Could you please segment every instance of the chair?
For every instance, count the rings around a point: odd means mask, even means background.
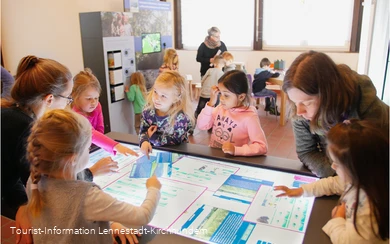
[[[186,79],[188,82],[189,96],[192,101],[196,101],[199,97],[201,88],[201,83],[193,82],[193,80],[192,75],[186,75]]]
[[[275,108],[276,112],[277,112],[277,109],[276,104],[274,100],[274,97],[267,95],[261,95],[263,96],[255,95],[253,92],[253,79],[251,74],[247,74],[248,84],[249,82],[250,91],[252,98],[254,98],[256,102],[256,105],[259,104],[258,99],[265,98],[270,98],[272,103],[272,100],[275,104]],[[278,114],[277,116],[277,113],[275,115],[277,121]],[[268,116],[268,111],[266,111],[266,115]],[[278,90],[276,89],[269,89],[272,90]],[[279,89],[280,91],[280,86]]]

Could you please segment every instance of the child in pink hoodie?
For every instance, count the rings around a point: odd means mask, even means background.
[[[89,68],[86,68],[85,70],[78,73],[73,79],[74,83],[72,94],[73,103],[71,105],[72,110],[82,115],[88,119],[92,126],[92,143],[115,155],[117,152],[124,155],[131,155],[138,156],[138,154],[129,148],[104,135],[104,128],[102,108],[100,104],[99,99],[101,88],[99,81]]]
[[[250,99],[248,82],[245,72],[234,70],[226,73],[219,79],[218,86],[214,86],[211,91],[210,100],[200,114],[197,120],[197,125],[200,130],[207,130],[212,128],[212,133],[209,145],[212,147],[221,148],[226,153],[237,156],[243,156],[262,155],[267,153],[268,145],[255,108],[250,105]],[[214,108],[219,93],[220,95],[220,105]]]

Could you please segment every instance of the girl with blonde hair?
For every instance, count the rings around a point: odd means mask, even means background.
[[[32,226],[36,229],[47,229],[55,231],[42,234],[33,232],[33,243],[112,243],[111,232],[119,234],[123,231],[127,231],[123,225],[130,226],[141,226],[150,222],[156,209],[160,196],[161,185],[155,175],[146,181],[147,193],[145,200],[139,207],[116,199],[103,191],[95,184],[91,182],[76,180],[76,174],[84,168],[89,160],[89,146],[91,142],[91,125],[83,116],[68,110],[52,110],[44,114],[33,126],[28,140],[27,157],[31,165],[31,172],[27,187],[27,193],[29,197],[27,208],[31,218]],[[78,229],[88,230],[87,234],[76,234],[62,233],[66,230],[80,230]],[[131,242],[138,242],[134,235],[129,234],[125,237]],[[114,221],[110,228],[110,221]]]
[[[165,50],[164,58],[163,59],[163,63],[161,67],[159,68],[159,72],[161,73],[168,70],[178,71],[179,67],[179,60],[178,55],[176,50],[172,48],[169,48]]]
[[[92,137],[92,142],[98,146],[104,149],[112,154],[118,152],[125,155],[137,155],[134,151],[111,139],[104,135],[104,124],[102,108],[99,100],[101,89],[100,83],[96,77],[89,68],[84,69],[86,70],[80,72],[73,78],[74,84],[72,95],[74,101],[71,105],[72,109],[76,112],[82,115],[87,118],[90,122],[92,126],[93,130]]]
[[[133,103],[135,116],[134,121],[135,131],[136,129],[137,134],[139,133],[141,120],[141,114],[144,106],[146,102],[145,103],[146,97],[146,85],[145,79],[142,73],[140,72],[135,72],[131,75],[130,80],[130,89],[128,85],[125,88],[125,92],[129,101]]]
[[[140,143],[141,151],[147,155],[151,152],[152,146],[177,145],[183,142],[188,142],[188,132],[192,129],[194,122],[192,105],[188,95],[185,83],[185,79],[177,72],[173,71],[166,71],[158,76],[152,89],[147,98],[147,104],[142,114],[140,136]]]

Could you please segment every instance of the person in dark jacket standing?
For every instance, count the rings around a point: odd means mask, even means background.
[[[277,110],[276,102],[277,96],[276,92],[267,89],[266,87],[268,79],[272,77],[279,77],[280,74],[277,72],[275,73],[270,71],[270,65],[271,63],[268,58],[263,58],[260,63],[260,68],[255,69],[254,80],[252,86],[252,90],[255,95],[258,96],[267,96],[265,100],[266,100],[265,112],[266,111],[270,111],[270,113],[279,116],[280,114]],[[269,96],[273,97],[272,103]]]
[[[208,31],[208,36],[206,36],[204,41],[198,48],[196,60],[201,63],[200,73],[202,78],[210,67],[210,65],[217,54],[221,54],[225,51],[227,51],[227,49],[225,45],[221,40],[220,42],[220,30],[216,27],[211,27]]]

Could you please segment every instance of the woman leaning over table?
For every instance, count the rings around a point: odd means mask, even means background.
[[[332,59],[324,53],[313,51],[309,51],[298,56],[293,62],[291,66],[286,73],[283,86],[283,91],[287,93],[288,97],[292,104],[292,124],[296,142],[296,150],[299,158],[304,165],[318,177],[327,177],[335,174],[335,172],[331,167],[331,162],[326,153],[326,135],[330,128],[336,124],[347,119],[355,118],[363,120],[376,120],[387,135],[389,131],[389,106],[387,105],[376,96],[376,90],[372,82],[368,76],[360,75],[344,64],[336,65]]]

